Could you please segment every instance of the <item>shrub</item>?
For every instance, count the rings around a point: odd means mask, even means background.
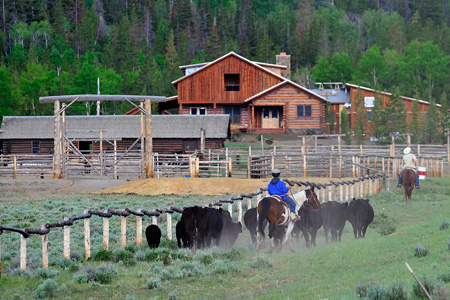
[[[58,276],[60,271],[47,269],[41,268],[39,268],[35,270],[33,274],[35,278],[39,278],[43,279],[54,278]]]
[[[162,285],[161,279],[158,277],[151,277],[146,280],[145,284],[148,289],[162,289],[163,286]]]
[[[88,267],[83,270],[81,274],[76,274],[73,279],[73,282],[80,283],[104,284],[108,284],[112,282],[112,279],[118,275],[117,271],[115,269],[112,265],[102,265],[96,268],[92,267]]]
[[[422,284],[430,295],[439,290],[440,288],[439,284],[435,282],[434,282],[428,277],[423,277],[418,280],[420,280]],[[416,280],[415,282],[414,280],[413,287],[413,293],[416,297],[421,298],[425,298],[427,297],[425,293]]]
[[[374,220],[372,224],[372,226],[377,229],[376,230],[379,234],[384,235],[388,235],[396,231],[396,223],[394,219],[384,213],[380,213],[382,214],[377,215]]]
[[[98,251],[92,256],[92,259],[95,261],[111,261],[113,258],[113,256],[111,252],[107,250],[103,249],[102,249]]]
[[[268,260],[267,256],[263,255],[262,256],[256,257],[254,257],[252,261],[248,265],[252,268],[258,269],[256,268],[269,268],[273,267],[273,264]]]
[[[213,262],[212,267],[212,273],[215,274],[224,274],[232,272],[239,272],[239,268],[229,260],[227,259],[225,260],[217,260]]]
[[[137,249],[135,246],[128,245],[130,246],[126,246],[124,249],[124,250],[129,252],[134,253],[138,250]]]
[[[387,289],[387,298],[385,299],[392,300],[407,300],[408,298],[408,294],[404,287],[404,285],[402,282],[398,283],[397,282],[393,282]]]
[[[173,250],[179,249],[178,248],[177,241],[175,239],[171,240],[170,240],[166,238],[162,238],[159,247],[162,248],[167,248]]]
[[[438,276],[437,279],[446,283],[450,283],[450,272],[446,272],[448,273],[444,273]]]
[[[365,298],[367,294],[368,286],[369,285],[365,285],[360,282],[356,288],[357,297],[360,298]]]
[[[423,257],[427,256],[429,252],[427,248],[424,246],[420,244],[416,244],[414,251],[414,255],[417,257]]]
[[[157,248],[159,249],[154,249],[148,253],[147,253],[146,257],[147,261],[161,261],[165,264],[163,265],[170,265],[172,261],[171,252],[170,250],[162,248]]]
[[[203,265],[195,261],[189,262],[181,262],[179,272],[174,276],[178,278],[186,277],[190,277],[200,275],[205,273]]]
[[[214,261],[214,257],[213,256],[209,250],[199,250],[194,257],[194,260],[199,261],[205,265],[209,265],[210,264]]]
[[[366,299],[373,300],[386,300],[387,298],[387,293],[386,288],[380,285],[371,285],[367,290],[367,294]]]
[[[439,229],[440,227],[440,230],[448,229],[449,228],[449,224],[448,220],[444,219],[443,219],[441,223]]]
[[[57,282],[55,280],[51,279],[47,279],[42,284],[38,286],[33,296],[37,299],[49,298],[53,298],[55,296],[58,286]]]
[[[245,251],[244,248],[240,247],[233,247],[226,255],[228,259],[233,260],[237,260],[244,256]]]
[[[125,250],[119,250],[113,252],[114,256],[114,260],[115,262],[122,261],[125,266],[132,266],[136,265],[136,261],[134,258],[134,257],[133,253]]]
[[[176,292],[177,291],[173,291],[168,294],[168,299],[171,300],[175,300],[177,299]]]

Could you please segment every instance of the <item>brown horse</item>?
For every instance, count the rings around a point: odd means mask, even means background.
[[[414,188],[416,181],[416,173],[411,169],[404,169],[401,173],[401,182],[405,192],[405,198],[406,202],[410,201],[411,199],[412,192]]]
[[[256,250],[259,250],[260,241],[264,236],[264,220],[268,219],[269,225],[269,236],[271,239],[271,247],[274,248],[275,246],[275,240],[280,239],[280,236],[275,236],[283,232],[277,229],[280,226],[287,226],[285,233],[284,238],[279,246],[279,250],[281,250],[282,246],[286,243],[289,238],[291,232],[294,227],[294,222],[292,222],[289,216],[290,214],[290,209],[278,199],[272,196],[269,196],[262,199],[258,204],[257,210],[258,212],[257,237],[256,238],[257,245],[256,246]],[[290,244],[292,250],[292,245]]]

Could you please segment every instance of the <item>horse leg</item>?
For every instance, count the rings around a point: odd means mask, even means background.
[[[290,240],[290,244],[291,252],[294,252],[292,245],[292,239],[291,241],[290,236],[295,224],[293,223],[295,222],[290,221],[287,226],[285,236],[281,244],[280,245],[279,250],[281,250],[282,246],[286,243],[288,239]]]

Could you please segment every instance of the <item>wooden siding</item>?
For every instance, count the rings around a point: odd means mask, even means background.
[[[289,84],[286,84],[252,101],[256,109],[261,106],[267,107],[270,106],[279,106],[283,107],[283,123],[285,128],[294,129],[304,129],[309,128],[322,129],[324,117],[324,106],[323,101],[308,94]],[[312,111],[312,117],[297,117],[297,105],[311,105]],[[258,126],[261,122],[257,122]]]
[[[283,81],[274,75],[247,62],[234,56],[230,56],[218,62],[209,67],[202,68],[199,72],[185,79],[178,82],[178,100],[180,104],[191,104],[196,103],[200,104],[215,103],[242,103],[247,99]],[[224,74],[240,74],[240,91],[225,91]]]
[[[351,129],[354,130],[354,126],[356,119],[355,105],[356,101],[356,96],[358,92],[358,88],[351,88],[350,94],[351,96],[351,104],[352,102],[351,109]],[[402,97],[401,100],[405,104],[406,118],[406,122],[410,123],[412,119],[412,111],[413,101],[417,101]],[[418,102],[419,111],[418,116],[419,118],[428,111],[429,104],[422,102]],[[366,97],[375,97],[375,92],[361,89],[363,99]],[[384,107],[386,103],[390,102],[390,95],[382,94]],[[372,126],[372,122],[367,122],[367,134],[373,134]],[[365,107],[365,111],[373,111],[373,107]]]

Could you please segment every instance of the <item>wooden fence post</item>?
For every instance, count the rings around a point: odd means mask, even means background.
[[[170,213],[166,213],[167,217],[167,236],[169,240],[172,240],[172,214]]]
[[[333,184],[330,184],[329,186],[329,190],[328,201],[332,201],[332,190]]]
[[[66,225],[63,227],[64,233],[64,250],[63,252],[64,258],[69,259],[70,259],[70,226]],[[69,219],[68,217],[64,217],[64,221],[68,221]]]
[[[109,218],[105,217],[103,217],[103,249],[105,250],[109,250]],[[105,209],[104,213],[108,213],[107,209],[106,211]]]
[[[45,269],[49,268],[48,267],[48,234],[44,234],[43,236],[42,234],[42,267]],[[42,230],[46,230],[45,224],[43,224],[41,228]]]
[[[352,156],[352,178],[353,178],[357,177],[355,175],[355,162],[356,164],[355,156]]]
[[[332,168],[332,156],[330,156],[329,163],[329,178],[332,178],[333,177]]]
[[[250,198],[248,199],[247,200],[247,210],[251,209],[252,205],[251,204],[251,200],[253,199]]]
[[[238,200],[238,222],[241,222],[242,224],[242,200]]]
[[[196,158],[195,169],[195,177],[199,177],[199,168],[200,170],[199,165],[199,157]]]
[[[121,248],[125,248],[126,246],[126,227],[127,221],[125,216],[121,216]]]
[[[349,184],[344,185],[346,186],[346,190],[345,201],[349,201]]]
[[[15,155],[13,157],[13,179],[17,179],[17,159]]]
[[[142,244],[142,216],[136,216],[136,245],[138,246]],[[139,213],[143,210],[140,209],[137,209],[138,214]]]
[[[360,189],[360,193],[359,196],[360,198],[364,198],[364,179],[360,181],[360,187],[359,185]]]
[[[352,182],[351,187],[350,202],[354,197],[354,187],[355,183],[353,183]]]
[[[20,255],[20,269],[22,270],[26,270],[27,249],[27,243],[26,238],[22,235],[21,234],[21,238]]]
[[[157,216],[152,216],[152,223],[153,225],[157,225],[158,221],[157,223]]]
[[[303,177],[306,178],[307,176],[307,162],[306,155],[303,155]]]
[[[90,243],[90,218],[85,218],[84,221],[84,226],[85,240],[84,238],[85,246],[85,258],[88,259],[91,257],[91,253],[90,248],[91,244]],[[84,214],[88,214],[89,212],[89,210],[87,208],[85,211],[84,209]]]
[[[342,177],[342,157],[343,156],[339,155],[339,163],[338,178],[341,179]]]
[[[340,201],[342,204],[343,200],[343,185],[341,184],[339,185],[340,191]]]
[[[232,159],[230,156],[228,159],[228,170],[227,177],[231,177],[232,175]]]
[[[228,206],[228,210],[230,214],[231,218],[232,217],[233,209],[233,203],[229,203]]]
[[[321,191],[321,196],[322,200],[321,198],[321,203],[324,203],[325,201],[325,192],[326,188],[322,188]]]

